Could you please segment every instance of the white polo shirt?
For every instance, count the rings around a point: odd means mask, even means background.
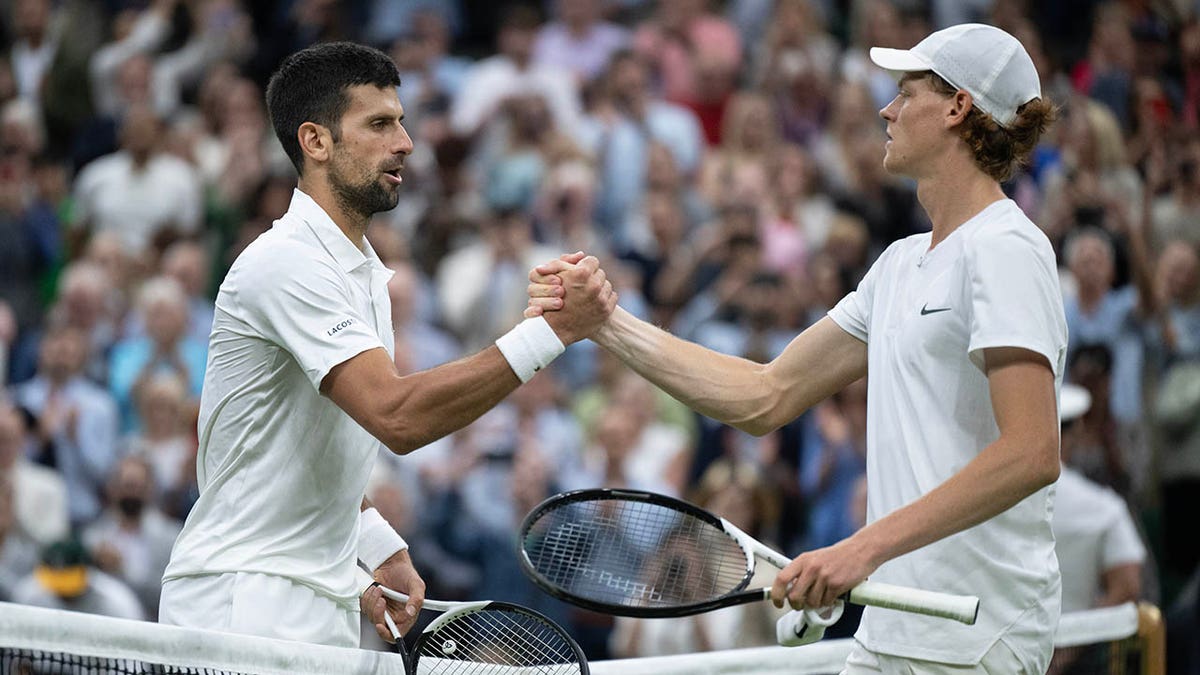
[[[1145,562],[1146,551],[1125,501],[1111,489],[1091,481],[1074,469],[1064,465],[1058,482],[1053,527],[1056,539],[1056,549],[1063,574],[1062,608],[1064,612],[1075,612],[1093,608],[1101,591],[1103,574],[1115,566]]]
[[[288,212],[239,256],[219,289],[200,409],[197,469],[200,494],[174,547],[164,580],[223,572],[256,572],[286,577],[310,587],[349,608],[357,608],[356,543],[360,502],[380,443],[319,391],[321,380],[336,365],[372,348],[394,349],[387,283],[391,275],[365,240],[360,251],[310,197],[296,189]]]
[[[1067,343],[1067,333],[1054,255],[1049,241],[1010,199],[990,205],[929,251],[930,233],[911,236],[888,247],[857,288],[829,312],[840,327],[868,344],[868,415],[867,434],[868,522],[872,522],[916,500],[951,477],[999,437],[983,362],[983,349],[1006,346],[1026,348],[1046,357],[1055,374],[1056,393],[1061,383]],[[883,564],[872,576],[872,580],[981,597],[980,615],[975,626],[868,607],[856,636],[870,651],[955,664],[976,663],[1000,637],[1029,659],[1030,672],[1043,672],[1048,665],[1053,633],[1059,617],[1060,582],[1051,524],[1054,487],[1042,489],[991,520]]]

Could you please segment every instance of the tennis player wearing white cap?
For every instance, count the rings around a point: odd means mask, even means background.
[[[592,338],[626,363],[701,413],[755,433],[769,432],[868,372],[868,526],[833,546],[800,554],[777,576],[772,595],[779,605],[824,607],[865,578],[981,598],[980,616],[974,626],[868,607],[843,673],[1043,673],[1048,666],[1060,607],[1060,580],[1051,528],[1053,485],[1059,474],[1057,397],[1068,339],[1053,250],[1045,236],[1002,191],[1001,184],[1028,155],[1053,117],[1053,107],[1041,99],[1039,77],[1029,56],[1016,39],[995,27],[971,24],[935,32],[911,50],[872,49],[871,59],[899,77],[899,95],[879,113],[887,124],[886,169],[916,179],[918,196],[933,224],[932,231],[895,242],[879,258],[857,288],[767,365],[706,351],[638,320],[619,308]],[[578,256],[566,256],[532,271],[528,316],[570,305],[574,295],[551,276],[570,267]]]

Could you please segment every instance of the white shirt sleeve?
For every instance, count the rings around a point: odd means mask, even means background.
[[[983,233],[968,248],[969,297],[971,309],[968,355],[977,369],[984,370],[983,349],[999,347],[1015,347],[1030,350],[1045,357],[1054,373],[1058,376],[1066,346],[1066,329],[1062,299],[1052,254],[1046,242],[1046,251],[1039,250],[1038,244],[1029,233],[1006,228],[993,233]]]
[[[870,268],[855,290],[846,295],[827,315],[844,330],[863,342],[868,342],[870,323],[877,279],[884,274],[884,269],[895,250],[897,244],[893,244],[882,254]]]
[[[1112,523],[1103,540],[1102,561],[1105,570],[1119,565],[1144,562],[1146,557],[1146,551],[1127,507],[1118,496],[1119,505]]]
[[[272,251],[272,262],[247,266],[248,279],[238,283],[242,290],[240,300],[245,318],[264,338],[278,345],[291,354],[315,388],[319,389],[323,379],[333,367],[363,352],[384,346],[370,322],[355,308],[345,279],[330,265],[289,247],[281,247]]]

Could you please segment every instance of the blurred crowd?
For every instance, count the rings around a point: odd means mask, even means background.
[[[1058,252],[1070,337],[1067,379],[1086,389],[1092,403],[1064,440],[1064,461],[1126,504],[1149,551],[1135,595],[1162,603],[1185,636],[1195,632],[1195,577],[1200,544],[1188,519],[1200,496],[1200,3],[1176,0],[558,0],[521,4],[431,0],[4,0],[0,31],[0,548],[0,598],[81,608],[81,596],[108,613],[154,619],[160,572],[196,493],[196,415],[217,285],[239,251],[285,212],[297,179],[266,119],[262,88],[281,58],[314,42],[345,39],[376,45],[393,57],[403,77],[399,93],[414,143],[397,209],[377,216],[368,236],[389,268],[398,369],[412,373],[481,349],[520,319],[530,267],[577,249],[599,256],[627,310],[717,350],[765,362],[849,292],[886,244],[929,227],[910,182],[882,170],[883,126],[877,113],[895,94],[895,81],[866,58],[869,46],[909,47],[934,29],[969,21],[991,22],[1018,37],[1032,55],[1061,119],[1005,191],[1043,228]],[[528,585],[516,564],[514,531],[527,510],[554,491],[589,486],[628,486],[683,496],[715,510],[789,554],[838,541],[863,522],[866,385],[861,381],[774,433],[758,439],[691,413],[590,343],[579,343],[477,424],[404,458],[382,454],[368,496],[409,542],[432,597],[509,599],[533,606],[568,624],[593,657],[714,649],[773,641],[773,626],[750,609],[690,623],[696,630],[665,631],[571,610]],[[74,565],[88,571],[82,586],[62,574]]]

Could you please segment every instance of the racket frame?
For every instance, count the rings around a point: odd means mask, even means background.
[[[426,600],[421,608],[442,613],[424,627],[414,644],[412,650],[404,654],[410,665],[410,672],[416,672],[420,660],[422,649],[426,644],[434,639],[439,630],[460,618],[479,612],[491,610],[521,614],[534,618],[556,632],[573,652],[581,675],[591,675],[587,659],[580,646],[564,628],[540,612],[518,604],[501,601],[466,601],[462,602]],[[410,596],[386,587],[381,587],[384,596],[397,601],[406,603]],[[387,622],[392,626],[390,615]]]
[[[792,560],[761,543],[726,520],[683,500],[651,492],[624,489],[590,488],[554,495],[535,507],[524,519],[518,532],[521,567],[528,577],[541,589],[557,599],[594,611],[637,618],[658,618],[688,616],[726,607],[769,599],[771,587],[748,589],[756,570],[758,555],[782,570]],[[735,541],[746,557],[746,574],[736,586],[724,595],[700,602],[669,606],[645,607],[602,602],[574,594],[548,580],[534,565],[525,546],[526,540],[534,526],[546,512],[567,507],[571,504],[607,500],[640,502],[664,507],[701,520],[722,531]],[[841,598],[855,604],[900,610],[955,620],[968,625],[974,624],[978,615],[979,599],[974,596],[955,595],[865,580]]]

